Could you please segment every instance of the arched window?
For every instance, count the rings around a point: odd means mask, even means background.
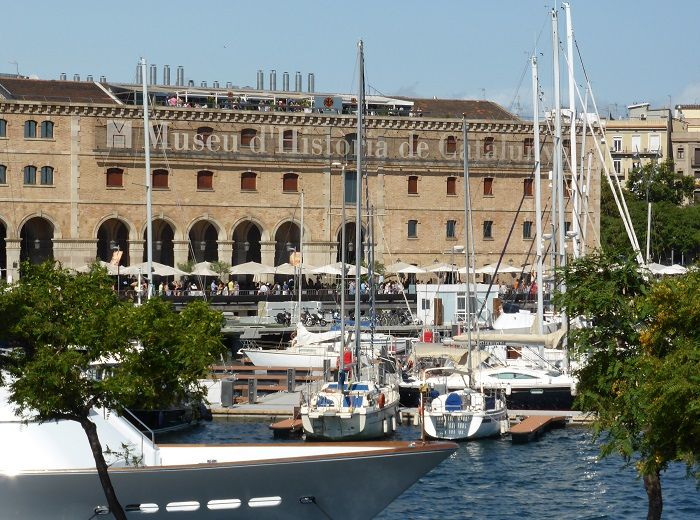
[[[253,139],[257,136],[257,130],[249,128],[241,130],[241,137],[240,141],[241,147],[245,146],[249,146],[253,143]]]
[[[30,120],[26,120],[24,126],[24,139],[31,138],[36,138],[37,134],[37,125],[36,121]]]
[[[206,147],[209,142],[214,131],[213,128],[206,126],[197,128],[196,136]]]
[[[53,139],[53,133],[54,123],[50,121],[43,121],[40,126],[40,137],[46,139]]]
[[[29,165],[24,167],[24,185],[36,185],[36,175],[37,169],[35,166]]]
[[[284,130],[283,133],[283,151],[293,151],[295,147],[294,148],[295,141],[294,130]]]
[[[53,185],[53,177],[54,171],[53,167],[49,166],[42,166],[40,173],[40,181],[41,185]]]
[[[283,192],[298,192],[298,174],[292,173],[285,173],[283,177]]]
[[[418,194],[418,176],[409,176],[408,179],[408,194]]]
[[[5,165],[0,165],[0,184],[7,184],[6,167]]]
[[[123,187],[123,169],[115,167],[107,168],[106,177],[106,187]]]
[[[525,157],[527,157],[532,154],[532,153],[534,146],[534,138],[532,138],[528,137],[524,139],[523,148],[523,153]]]
[[[6,132],[7,124],[6,120],[2,119],[0,119],[0,138],[2,138],[6,137]]]
[[[487,155],[493,154],[494,150],[494,137],[485,137],[483,143],[483,152],[486,156]]]
[[[155,169],[152,174],[152,187],[158,189],[164,189],[168,188],[168,180],[169,174],[168,170],[164,169]]]
[[[445,152],[448,154],[452,154],[456,153],[457,149],[457,142],[455,136],[450,136],[446,137],[446,141]]]
[[[197,190],[213,190],[213,172],[207,170],[197,171]]]
[[[241,174],[241,191],[254,191],[257,189],[256,185],[257,177],[257,173],[250,171],[246,171]]]
[[[446,184],[446,191],[447,195],[456,195],[456,177],[447,177]]]

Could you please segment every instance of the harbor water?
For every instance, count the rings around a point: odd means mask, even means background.
[[[620,457],[611,457],[601,460],[588,428],[577,426],[553,430],[536,442],[528,444],[512,444],[508,437],[461,443],[456,453],[406,491],[377,518],[384,520],[395,519],[499,519],[641,519],[646,517],[647,499],[641,480],[637,479],[634,468],[625,465]],[[268,427],[269,421],[217,418],[213,421],[186,431],[161,437],[160,442],[195,443],[304,442],[296,440],[275,441]],[[664,504],[663,519],[700,519],[700,492],[693,479],[685,479],[685,466],[677,464],[661,475]],[[418,439],[420,434],[418,427],[400,426],[396,439]]]

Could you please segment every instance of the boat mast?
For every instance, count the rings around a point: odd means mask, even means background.
[[[552,237],[552,244],[558,243],[557,248],[558,260],[557,265],[563,267],[566,263],[564,220],[563,187],[562,142],[561,107],[560,86],[560,70],[558,23],[558,13],[554,8],[551,12],[552,24],[553,66],[555,110],[555,151],[553,164],[554,166],[552,180],[554,198],[552,207],[556,209],[556,220],[553,224],[556,231]],[[560,287],[561,292],[565,292],[565,285],[562,280]]]
[[[146,242],[148,282],[147,298],[150,298],[153,293],[152,238],[152,183],[150,161],[150,133],[149,122],[146,62],[145,58],[141,58],[142,85],[144,134],[144,140],[146,195],[146,204],[147,238]],[[141,283],[139,278],[139,284]]]
[[[540,145],[539,120],[539,86],[538,77],[537,58],[534,54],[531,59],[532,84],[533,98],[533,122],[534,144],[533,148],[535,165],[534,174],[535,203],[536,251],[537,313],[536,319],[539,334],[543,334],[543,260],[542,227],[541,180]]]
[[[572,252],[574,259],[579,257],[580,224],[579,213],[580,213],[579,188],[576,178],[577,170],[578,172],[577,163],[576,112],[575,89],[575,83],[573,63],[573,39],[574,39],[570,4],[565,2],[563,5],[566,17],[568,76],[568,92],[570,116],[570,160],[571,182],[572,191],[571,195],[572,205]]]
[[[302,299],[303,275],[302,271],[303,265],[303,248],[304,226],[304,192],[302,188],[300,195],[301,217],[299,256],[297,259],[299,272],[298,291],[298,322],[302,321],[301,320],[302,309],[301,305]]]
[[[356,254],[355,261],[355,299],[354,303],[355,321],[355,349],[356,377],[359,378],[361,365],[360,362],[361,328],[360,309],[360,292],[362,248],[361,233],[362,186],[363,150],[363,114],[365,102],[364,81],[364,64],[363,43],[361,39],[358,43],[358,91],[357,114],[357,153],[356,190],[355,247]]]
[[[470,386],[472,381],[471,372],[472,329],[471,306],[471,286],[470,282],[471,276],[471,264],[470,260],[473,256],[470,246],[471,215],[469,182],[468,169],[468,124],[463,114],[462,125],[463,155],[463,173],[464,185],[463,189],[464,201],[464,227],[465,249],[466,293],[465,305],[468,343],[468,355],[467,364],[469,375],[469,380]]]
[[[339,364],[343,363],[339,368],[341,371],[345,369],[344,365],[344,351],[346,344],[345,316],[346,268],[346,196],[345,177],[346,165],[342,164],[342,216],[341,239],[341,302],[340,306],[341,322],[341,346],[339,360]]]

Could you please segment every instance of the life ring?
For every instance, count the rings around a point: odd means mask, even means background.
[[[380,393],[377,400],[378,407],[381,409],[384,408],[386,399],[384,394],[382,393]]]

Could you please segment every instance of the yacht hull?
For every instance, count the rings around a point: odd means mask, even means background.
[[[398,403],[379,410],[347,412],[319,411],[306,411],[302,409],[302,422],[307,439],[330,441],[346,441],[379,439],[393,433],[397,428]]]
[[[425,413],[424,426],[426,434],[433,439],[456,440],[468,440],[498,436],[502,433],[502,423],[507,420],[507,414],[505,410],[492,412],[476,413],[459,411],[455,412],[433,413]]]
[[[135,507],[140,504],[156,504],[158,509],[146,515],[149,519],[171,518],[199,520],[233,518],[277,519],[282,518],[326,519],[335,515],[339,504],[353,504],[353,507],[343,507],[342,518],[363,519],[375,516],[412,484],[451,454],[456,447],[453,443],[388,442],[384,443],[358,445],[353,453],[352,447],[344,446],[346,453],[284,459],[216,464],[111,469],[110,473],[116,493],[123,507]],[[0,474],[0,501],[4,520],[71,520],[94,517],[96,508],[107,506],[96,472],[91,470],[25,472],[14,475]],[[194,502],[188,510],[173,511],[173,503]],[[135,512],[126,514],[140,516],[146,513]],[[113,518],[108,513],[97,518]],[[224,506],[228,509],[211,509]],[[226,502],[209,503],[213,500]]]

